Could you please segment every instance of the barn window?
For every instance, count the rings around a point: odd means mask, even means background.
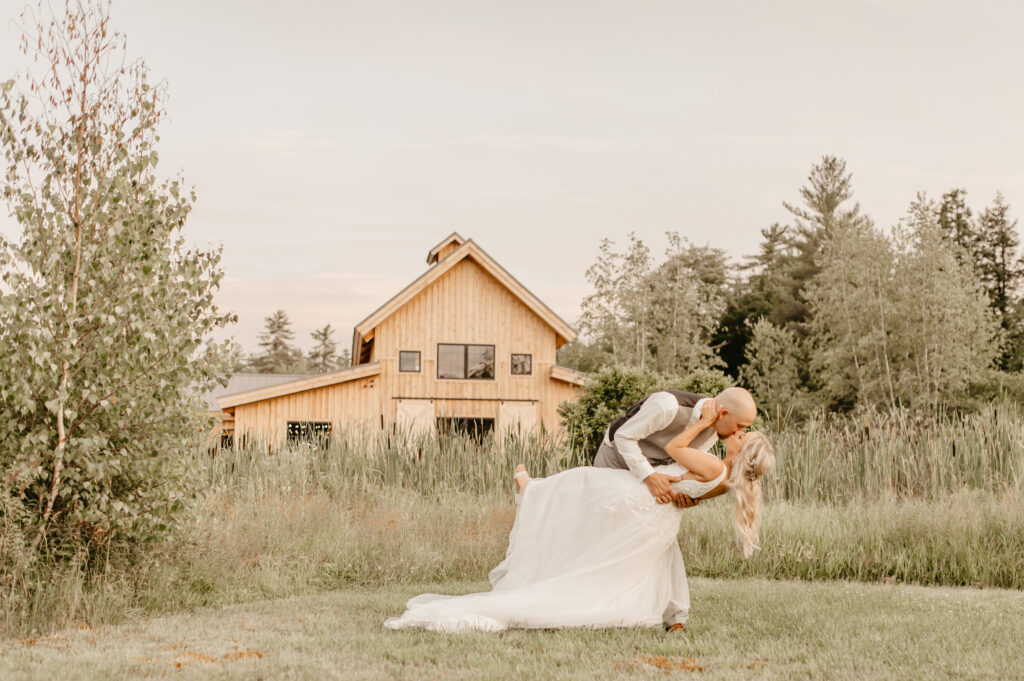
[[[511,374],[516,375],[528,375],[532,374],[532,354],[523,354],[513,353],[511,356]]]
[[[305,421],[289,421],[287,424],[287,442],[307,441],[322,442],[330,437],[332,430],[332,424],[329,422]]]
[[[494,368],[495,346],[490,345],[447,344],[438,344],[437,365],[437,379],[494,379]]]
[[[399,360],[399,372],[420,372],[420,359],[421,353],[418,351],[400,351]]]
[[[436,423],[438,432],[445,435],[460,435],[481,441],[486,435],[494,430],[495,418],[471,418],[449,417],[438,417]]]

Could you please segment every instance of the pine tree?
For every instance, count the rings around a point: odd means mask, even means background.
[[[337,366],[337,346],[332,337],[335,331],[329,323],[321,329],[315,330],[310,334],[315,343],[308,356],[310,370],[319,374],[327,373],[334,370]]]
[[[792,286],[783,267],[793,252],[789,244],[789,229],[775,222],[768,228],[761,230],[763,240],[758,254],[746,258],[749,262],[741,266],[740,270],[752,273],[745,278],[734,278],[727,294],[725,311],[712,338],[712,346],[717,348],[729,375],[736,378],[747,361],[747,347],[752,337],[755,323],[763,317],[777,324],[781,324],[790,317],[787,307],[781,303]]]
[[[938,211],[938,224],[941,232],[945,238],[958,246],[957,254],[959,259],[973,267],[975,263],[974,256],[978,243],[978,236],[972,224],[972,212],[966,203],[966,190],[959,188],[954,188],[943,195]]]
[[[1000,367],[1005,368],[1020,364],[1022,337],[1020,317],[1018,313],[1019,293],[1024,271],[1024,265],[1018,252],[1019,240],[1016,230],[1017,221],[1009,218],[1009,207],[1001,193],[997,192],[993,205],[985,209],[977,220],[976,268],[981,281],[988,293],[991,306],[1008,337],[1008,343],[1000,360]]]
[[[808,333],[807,323],[809,310],[805,288],[820,270],[818,258],[824,240],[829,239],[838,228],[864,227],[869,222],[860,212],[859,204],[843,207],[853,196],[852,175],[846,168],[846,162],[838,157],[826,155],[819,164],[813,165],[806,184],[798,191],[803,201],[803,206],[783,202],[783,206],[795,217],[794,232],[788,244],[792,250],[783,267],[788,285],[781,290],[772,318],[804,335]]]
[[[977,268],[982,281],[988,292],[994,309],[1005,326],[1011,301],[1018,289],[1024,272],[1018,250],[1019,238],[1016,232],[1017,220],[1010,221],[1008,213],[1009,209],[1001,193],[997,192],[993,205],[982,212],[977,221]]]
[[[741,373],[742,384],[755,395],[760,410],[772,415],[777,411],[802,413],[806,400],[806,393],[801,384],[799,368],[802,355],[796,336],[791,330],[778,327],[765,318],[761,318],[754,325],[750,341],[747,345],[747,362]]]
[[[289,343],[295,337],[288,316],[284,310],[278,310],[272,315],[265,318],[265,330],[259,337],[259,345],[262,350],[253,360],[253,368],[260,373],[287,373],[296,368],[296,364],[301,360],[301,353]]]

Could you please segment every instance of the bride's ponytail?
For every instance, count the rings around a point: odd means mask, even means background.
[[[741,546],[744,557],[749,558],[755,550],[760,550],[759,531],[761,511],[761,478],[775,469],[774,449],[762,433],[755,431],[749,434],[743,447],[733,460],[731,465],[727,484],[734,496],[734,524]]]

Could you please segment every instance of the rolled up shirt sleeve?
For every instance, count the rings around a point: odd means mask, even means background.
[[[679,408],[678,400],[669,392],[658,392],[652,394],[644,403],[635,415],[619,427],[615,434],[614,441],[615,446],[630,470],[639,480],[643,480],[654,472],[653,467],[643,454],[638,442],[656,432],[669,426],[674,420]]]

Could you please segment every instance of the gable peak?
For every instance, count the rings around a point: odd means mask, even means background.
[[[432,265],[444,258],[467,241],[461,236],[457,232],[453,232],[429,251],[427,258],[427,264]]]

